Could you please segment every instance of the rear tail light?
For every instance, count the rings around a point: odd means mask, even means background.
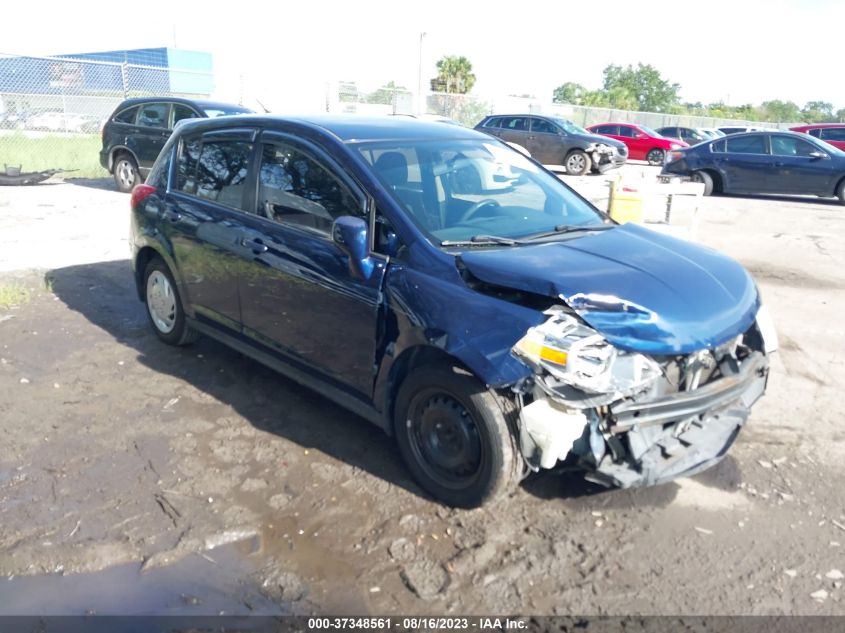
[[[157,192],[156,187],[146,184],[138,184],[133,189],[131,194],[130,205],[132,209],[136,208],[151,195]]]

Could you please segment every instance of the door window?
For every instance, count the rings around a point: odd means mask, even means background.
[[[822,128],[820,138],[824,140],[841,141],[845,141],[845,128]]]
[[[237,209],[244,209],[243,199],[246,188],[247,173],[252,154],[253,147],[251,143],[242,141],[220,141],[203,142],[197,165],[196,193],[198,197]]]
[[[608,125],[602,125],[595,128],[595,132],[600,134],[615,135],[619,135],[618,126]]]
[[[511,117],[503,120],[503,127],[510,130],[515,131],[528,131],[529,125],[527,117]]]
[[[172,109],[173,119],[170,127],[173,128],[178,121],[194,118],[198,118],[199,116],[193,109],[183,104],[173,104]]]
[[[168,105],[163,103],[154,103],[141,106],[138,116],[137,125],[144,127],[167,128]]]
[[[727,145],[727,152],[732,153],[761,154],[766,154],[765,139],[763,135],[756,134],[745,136],[734,136],[726,139]]]
[[[811,129],[807,131],[807,135],[808,134],[817,138],[824,138],[822,135],[822,129],[820,128],[814,128],[816,129]]]
[[[636,137],[637,132],[634,128],[627,126],[619,126],[619,131],[618,135],[624,137],[628,138],[632,138]]]
[[[502,117],[494,117],[489,119],[485,123],[484,127],[493,128],[497,128],[502,127]]]
[[[554,126],[550,123],[542,119],[532,118],[531,121],[531,132],[542,133],[556,134],[557,132]]]
[[[801,139],[785,136],[773,135],[771,138],[771,144],[772,154],[780,156],[810,156],[810,153],[820,151],[811,144]]]
[[[263,144],[256,213],[263,217],[284,224],[291,224],[317,230],[329,235],[334,219],[344,215],[355,215],[364,216],[362,205],[346,186],[325,167],[296,147],[283,143]]]

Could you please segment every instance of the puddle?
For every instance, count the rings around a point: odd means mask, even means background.
[[[199,615],[283,615],[290,612],[261,594],[257,585],[246,580],[257,568],[260,561],[249,557],[249,544],[229,544],[200,554],[193,554],[172,565],[140,573],[141,563],[118,565],[95,573],[62,575],[20,576],[11,579],[0,578],[0,616],[19,616],[34,615],[49,616],[94,614],[99,615],[164,615],[168,616]]]

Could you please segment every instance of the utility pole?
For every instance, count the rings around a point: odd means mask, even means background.
[[[417,110],[417,114],[423,114],[425,110],[425,106],[423,98],[422,77],[422,61],[423,41],[426,33],[421,31],[419,41],[419,54],[418,77]]]

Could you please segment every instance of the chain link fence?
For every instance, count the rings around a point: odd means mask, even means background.
[[[86,60],[77,58],[52,58],[0,55],[0,167],[31,172],[52,169],[74,170],[75,175],[91,177],[107,175],[99,163],[102,125],[117,105],[125,98],[144,96],[165,96],[208,97],[214,89],[213,75],[209,72]]]

